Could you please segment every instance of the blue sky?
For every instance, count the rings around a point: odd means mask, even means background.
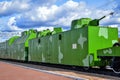
[[[118,0],[0,0],[0,8],[1,6],[0,15],[0,41],[2,41],[12,36],[8,36],[7,33],[9,34],[13,34],[18,35],[15,33],[23,32],[21,31],[27,30],[33,28],[31,29],[43,30],[48,28],[52,30],[54,28],[52,27],[60,26],[65,30],[69,29],[71,24],[71,21],[75,19],[88,17],[93,19],[102,17],[103,16],[108,14],[113,11],[116,13],[112,16],[109,16],[100,22],[101,25],[107,26],[118,27],[120,32],[120,27],[119,29],[120,23],[120,1]],[[5,39],[4,38],[5,36]]]

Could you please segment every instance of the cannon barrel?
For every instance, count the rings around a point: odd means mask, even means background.
[[[113,15],[114,12],[113,12],[109,13],[109,14],[104,16],[99,19],[95,19],[90,21],[89,24],[89,25],[94,26],[98,26],[99,25],[99,21],[103,19],[109,15]]]
[[[109,14],[104,16],[97,20],[99,20],[99,21],[103,19],[109,15],[113,15],[115,13],[113,12],[109,13]]]

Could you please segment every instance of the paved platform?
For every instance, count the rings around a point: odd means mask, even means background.
[[[48,73],[38,71],[26,68],[18,66],[16,66],[12,64],[10,64],[3,62],[0,61],[0,80],[75,80],[75,79],[63,76],[56,75]]]

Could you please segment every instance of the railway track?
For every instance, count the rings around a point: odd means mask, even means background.
[[[105,79],[110,80],[120,80],[120,74],[115,74],[112,70],[102,69],[95,68],[91,68],[88,70],[84,70],[83,68],[77,67],[66,66],[60,65],[43,64],[33,63],[27,63],[15,61],[1,60],[0,61],[12,64],[17,66],[21,66],[26,68],[42,71],[46,71],[50,73],[55,74],[57,73],[58,75],[60,74],[67,75],[71,76],[78,77],[78,79],[75,80],[79,80],[79,76],[80,77],[94,80],[98,79],[96,80],[102,80],[100,79],[105,80],[103,79],[107,80]]]

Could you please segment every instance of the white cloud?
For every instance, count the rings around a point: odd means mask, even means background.
[[[16,22],[15,17],[11,17],[8,22],[7,24],[10,29],[11,30],[15,30],[16,31],[17,30],[22,31],[22,29],[21,29],[16,26]]]
[[[14,36],[20,36],[22,34],[19,32],[0,32],[0,42],[4,42],[4,41],[9,39],[10,38]]]
[[[30,6],[27,1],[28,0],[13,0],[11,1],[6,1],[0,2],[0,6],[1,8],[0,12],[0,16],[5,16],[17,13],[23,12],[29,9],[30,7]]]
[[[84,16],[84,17],[88,17],[91,13],[91,11],[89,10],[84,2],[75,2],[71,0],[68,1],[62,5],[60,6],[54,5],[48,6],[50,7],[46,6],[40,6],[34,9],[32,9],[32,10],[21,15],[17,20],[17,24],[20,26],[26,26],[26,25],[26,24],[28,23],[37,22],[42,23],[41,26],[50,25],[57,25],[66,26],[70,26],[71,21],[74,19],[80,18]],[[27,26],[29,26],[29,27],[33,25],[31,24],[30,25],[27,25]],[[35,26],[40,26],[40,24],[39,24]],[[34,27],[34,23],[33,24]]]
[[[117,25],[108,25],[111,27],[115,27],[115,28],[119,26]]]
[[[115,10],[111,9],[107,10],[101,9],[90,8],[84,1],[76,2],[73,0],[67,0],[64,4],[57,6],[59,5],[53,4],[58,0],[13,0],[11,1],[6,1],[0,2],[1,9],[0,14],[0,16],[4,15],[8,15],[17,13],[16,15],[9,18],[8,22],[6,22],[8,29],[13,30],[19,30],[24,29],[24,30],[32,28],[40,30],[43,30],[48,28],[52,29],[55,25],[63,26],[63,28],[69,28],[71,24],[71,21],[75,19],[82,18],[86,18],[86,17],[94,19],[96,18],[100,18],[105,15]],[[119,27],[120,19],[120,15],[116,14],[118,16],[109,16],[102,20],[101,21],[101,25],[108,25],[112,26],[114,25]],[[117,6],[116,8],[118,8]],[[19,12],[19,16],[18,14]]]
[[[27,27],[42,26],[51,26],[53,25],[68,26],[70,27],[71,23],[72,20],[84,17],[85,19],[85,17],[98,18],[102,17],[104,15],[109,13],[110,12],[112,11],[110,10],[105,10],[107,11],[95,9],[91,9],[85,4],[87,3],[80,1],[82,2],[76,2],[72,0],[68,0],[67,2],[59,6],[55,5],[47,6],[42,6],[36,7],[34,10],[34,8],[30,11],[23,14],[18,18],[17,19],[17,25],[21,27]]]
[[[56,18],[54,16],[58,8],[56,5],[52,5],[51,7],[38,7],[36,10],[37,13],[36,18],[37,16],[39,20],[42,21],[52,20]]]
[[[42,27],[35,28],[36,30],[41,31],[49,29],[51,31],[53,31],[54,27],[48,26],[50,27],[46,27],[42,26]]]
[[[23,13],[30,10],[34,8],[34,9],[38,7],[39,6],[49,6],[56,2],[56,0],[10,0],[8,1],[1,1],[0,4],[0,9],[1,7],[0,13],[0,17],[5,16],[9,16],[13,14],[22,13],[23,11]]]
[[[80,2],[76,2],[72,0],[65,1],[67,2],[63,4],[59,6],[58,6],[54,4],[53,3],[57,0],[34,0],[36,1],[30,0],[13,0],[11,1],[6,1],[0,2],[0,4],[2,8],[1,8],[2,10],[0,11],[0,15],[6,14],[7,15],[18,12],[23,12],[22,14],[15,16],[16,20],[16,25],[22,28],[27,28],[41,26],[50,26],[55,25],[66,26],[70,26],[72,20],[75,19],[81,18],[84,17],[99,18],[106,14],[107,14],[113,10],[105,10],[107,11],[98,9],[92,9],[87,6],[85,2],[81,1]],[[105,20],[109,21],[106,19],[102,21],[102,24],[105,23]],[[29,11],[25,11],[29,9],[30,9]],[[40,4],[42,5],[37,5]]]

